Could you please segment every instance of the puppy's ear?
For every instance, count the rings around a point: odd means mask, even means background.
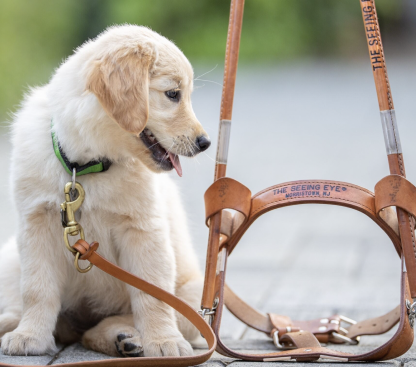
[[[121,127],[127,131],[137,135],[144,129],[148,119],[149,109],[149,70],[153,65],[155,58],[155,51],[151,44],[140,45],[140,46],[121,49],[113,53],[107,55],[101,59],[95,61],[88,76],[87,85],[87,89],[95,94],[102,106],[109,116],[117,122]]]

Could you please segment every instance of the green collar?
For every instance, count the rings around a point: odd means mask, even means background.
[[[79,165],[78,163],[74,162],[70,162],[61,147],[58,140],[53,131],[52,132],[52,138],[53,146],[55,154],[63,166],[66,171],[71,175],[73,174],[73,169],[77,170],[76,171],[76,176],[79,176],[91,173],[96,173],[106,171],[111,165],[111,161],[105,159],[98,161],[97,160],[91,161],[83,165]]]

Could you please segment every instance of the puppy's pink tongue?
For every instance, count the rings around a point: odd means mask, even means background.
[[[182,178],[182,169],[180,161],[178,156],[179,155],[173,154],[170,152],[168,152],[169,157],[176,171],[180,178],[181,176]]]

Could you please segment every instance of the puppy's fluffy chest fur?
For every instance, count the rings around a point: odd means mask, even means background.
[[[14,143],[17,148],[13,156],[12,173],[14,185],[15,201],[23,227],[35,227],[55,244],[47,249],[60,270],[62,281],[61,297],[63,310],[75,310],[82,304],[88,304],[90,312],[103,315],[132,312],[127,287],[123,283],[95,268],[87,274],[74,273],[73,256],[64,246],[62,228],[57,224],[60,220],[60,205],[65,199],[63,189],[66,183],[71,181],[71,177],[65,170],[53,151],[51,131],[52,123],[59,127],[60,121],[56,119],[52,122],[52,116],[48,102],[47,88],[43,87],[33,92],[26,102],[27,106],[42,100],[44,109],[35,122],[31,119],[25,120],[26,109],[21,110],[20,117],[14,127]],[[126,266],[121,257],[131,259],[137,272],[148,278],[157,277],[157,269],[149,268],[137,254],[137,248],[142,247],[145,252],[155,251],[154,256],[160,257],[161,267],[163,263],[176,264],[175,253],[170,240],[171,234],[171,219],[168,211],[176,212],[175,206],[170,207],[173,196],[177,202],[177,193],[174,184],[166,174],[156,174],[148,170],[139,159],[129,158],[114,162],[108,171],[80,176],[76,180],[82,184],[86,193],[85,200],[81,208],[80,222],[84,229],[87,242],[96,241],[100,243],[99,252],[106,258],[120,266]],[[173,292],[175,276],[165,286]],[[134,239],[126,240],[126,234],[130,231],[135,232]],[[70,150],[65,150],[65,154],[69,157],[77,156]],[[66,144],[69,149],[74,145]],[[86,266],[82,260],[80,266]],[[157,245],[152,250],[153,242]],[[65,137],[61,131],[63,142]],[[79,288],[76,284],[83,284]],[[93,149],[87,146],[86,150]],[[24,260],[31,262],[30,258]]]

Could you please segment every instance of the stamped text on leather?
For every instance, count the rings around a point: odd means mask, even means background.
[[[285,194],[286,198],[298,197],[313,196],[331,196],[331,193],[346,191],[348,190],[346,186],[334,184],[304,184],[302,185],[290,185],[279,188],[273,189],[273,195]]]

